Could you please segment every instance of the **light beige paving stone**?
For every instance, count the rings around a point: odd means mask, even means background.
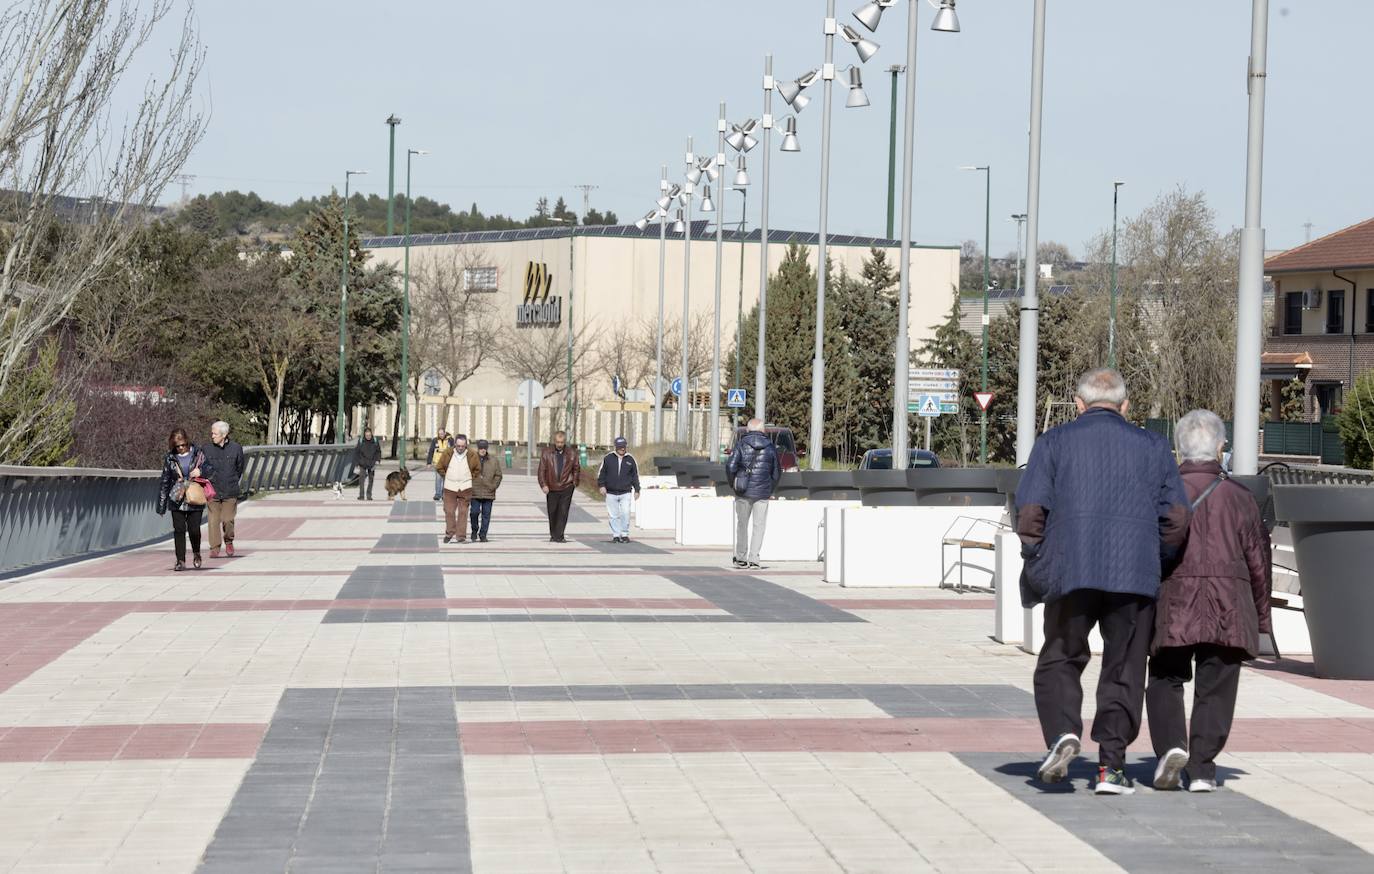
[[[1346,840],[1368,852],[1374,852],[1374,755],[1355,753],[1225,753],[1217,760],[1219,766],[1238,769],[1241,774],[1224,779],[1222,791],[1240,792]]]

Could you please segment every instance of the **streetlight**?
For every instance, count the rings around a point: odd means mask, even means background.
[[[895,187],[897,124],[897,81],[899,74],[904,73],[907,68],[903,65],[892,65],[887,69],[891,76],[891,94],[887,204],[886,239],[892,239],[894,231]],[[876,2],[869,5],[876,8],[880,17],[882,6]],[[873,28],[877,26],[875,17]],[[888,5],[896,1],[889,0]],[[856,18],[860,15],[856,12]]]
[[[742,195],[742,209],[738,232],[740,245],[739,250],[739,287],[737,301],[737,313],[735,347],[735,364],[734,385],[738,387],[742,386],[742,309],[744,274],[744,266],[746,243],[745,230],[747,211],[748,188],[738,184],[739,179],[737,176],[735,190]],[[742,165],[744,158],[742,154],[739,159],[741,163],[740,173],[743,173]],[[732,424],[736,424],[734,418],[732,413]],[[747,178],[744,185],[748,185]]]
[[[575,431],[573,423],[574,411],[574,383],[573,370],[574,348],[573,298],[574,294],[574,266],[576,218],[550,217],[551,222],[569,225],[569,275],[568,298],[568,331],[566,365],[566,417],[569,442],[575,440]]]
[[[401,470],[406,470],[406,454],[405,435],[408,425],[407,395],[408,389],[408,351],[410,327],[409,267],[411,200],[411,163],[413,156],[424,156],[430,154],[425,150],[407,149],[406,170],[406,198],[404,224],[403,311],[402,328],[400,399],[399,410],[400,414],[397,441],[399,464]]]
[[[1237,474],[1250,475],[1256,473],[1258,458],[1259,383],[1261,374],[1261,324],[1263,305],[1263,270],[1264,232],[1261,221],[1263,145],[1266,72],[1268,0],[1252,0],[1252,26],[1250,55],[1247,76],[1248,108],[1245,221],[1242,231],[1239,269],[1232,470]]]
[[[985,175],[985,250],[983,278],[983,299],[981,353],[981,392],[988,392],[988,358],[989,312],[988,302],[990,287],[990,165],[985,166],[963,166],[958,169],[969,171],[983,171]],[[980,464],[987,465],[987,410],[982,408],[980,420]]]
[[[688,423],[683,404],[690,408],[689,375],[690,263],[691,229],[692,220],[691,209],[696,182],[700,180],[703,171],[698,167],[693,150],[693,139],[688,137],[685,163],[689,168],[686,181],[678,195],[683,208],[678,209],[677,225],[682,227],[684,246],[683,302],[681,328],[681,346],[680,393],[677,400],[676,437],[678,443],[686,443],[688,439]]]
[[[343,204],[343,259],[341,273],[341,302],[339,320],[339,364],[336,417],[335,426],[337,443],[344,442],[347,423],[345,419],[346,349],[347,330],[346,326],[348,275],[351,246],[348,231],[348,210],[351,175],[365,175],[367,170],[346,170],[345,183],[345,194]]]
[[[1024,223],[1027,217],[1025,213],[1011,214],[1010,218],[1017,223],[1016,272],[1016,292],[1019,296],[1021,292],[1022,266],[1022,233]]]
[[[1018,357],[1016,462],[1018,466],[1028,463],[1035,440],[1035,422],[1037,403],[1038,317],[1037,268],[1027,263],[1021,309]],[[1034,0],[1030,118],[1028,145],[1028,183],[1026,205],[1027,225],[1026,258],[1035,257],[1038,245],[1041,132],[1042,122],[1046,0]]]
[[[387,220],[387,236],[394,236],[394,177],[395,139],[396,127],[401,123],[401,119],[393,113],[387,118],[386,123],[389,128],[389,162],[388,185]]]
[[[1112,244],[1111,279],[1111,294],[1110,301],[1108,366],[1116,369],[1116,332],[1118,288],[1117,277],[1117,233],[1118,211],[1118,191],[1125,181],[1114,181],[1113,186],[1113,221]]]
[[[918,0],[908,0],[904,123],[898,321],[895,353],[893,415],[893,469],[905,469],[909,466],[908,432],[909,372],[910,350],[909,322],[912,190],[915,132],[916,57]],[[960,28],[954,12],[954,0],[942,0],[931,30],[956,33]],[[869,12],[870,3],[854,14],[865,27],[871,26],[863,13]],[[872,27],[876,28],[879,15],[872,17]],[[883,0],[876,0],[881,7]]]
[[[679,185],[669,185],[667,165],[663,165],[661,173],[660,195],[653,209],[635,224],[638,229],[644,230],[650,221],[657,219],[659,223],[659,287],[654,386],[654,440],[661,443],[663,437],[662,381],[663,329],[665,303],[665,274],[668,209],[682,191]]]

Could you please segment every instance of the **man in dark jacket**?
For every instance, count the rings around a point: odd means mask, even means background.
[[[554,434],[554,445],[543,449],[537,472],[537,480],[546,497],[547,510],[551,542],[566,543],[565,532],[574,492],[580,478],[580,463],[576,452],[567,443],[565,431],[559,431]]]
[[[736,532],[733,562],[735,568],[761,569],[759,554],[765,530],[768,502],[781,475],[781,466],[776,448],[765,432],[764,421],[755,417],[749,421],[747,431],[736,444],[726,466],[735,495]],[[749,532],[752,519],[752,538]]]
[[[470,522],[473,542],[488,542],[488,534],[493,504],[503,477],[501,466],[497,459],[489,455],[489,441],[481,439],[476,442],[478,457],[477,469],[472,480],[472,496],[470,508]]]
[[[211,558],[219,557],[222,544],[227,556],[234,556],[236,507],[240,492],[240,479],[244,470],[244,456],[242,447],[229,438],[230,425],[223,421],[217,421],[211,425],[211,443],[202,450],[216,473],[210,478],[216,497],[207,501],[210,553]]]
[[[625,437],[616,437],[613,443],[615,450],[604,457],[598,472],[597,481],[600,494],[605,498],[610,520],[612,543],[629,543],[630,516],[633,500],[640,495],[640,483],[636,459],[627,452],[628,443]]]
[[[1128,408],[1126,384],[1117,370],[1099,369],[1084,374],[1074,394],[1080,417],[1045,433],[1035,446],[1017,490],[1017,528],[1025,561],[1021,588],[1024,606],[1045,602],[1044,641],[1033,680],[1038,715],[1049,752],[1037,773],[1041,782],[1060,782],[1081,748],[1082,673],[1090,658],[1088,634],[1096,624],[1104,642],[1092,737],[1099,745],[1098,794],[1130,794],[1135,789],[1123,770],[1126,747],[1139,733],[1148,653],[1163,562],[1175,555],[1187,535],[1189,505],[1167,440],[1131,424],[1123,417]]]
[[[434,467],[440,454],[447,448],[452,448],[454,442],[448,435],[446,429],[440,427],[429,443],[426,459],[426,465]],[[439,502],[442,498],[444,475],[436,470],[435,479],[434,501]]]
[[[372,429],[369,427],[364,429],[363,435],[356,447],[354,462],[358,469],[358,477],[359,491],[358,500],[372,500],[373,483],[375,478],[375,467],[380,462],[382,455],[382,449],[379,441],[374,437]]]
[[[1191,792],[1208,792],[1216,788],[1216,756],[1222,751],[1231,729],[1243,660],[1259,655],[1259,634],[1271,632],[1270,602],[1272,558],[1269,534],[1250,490],[1224,476],[1219,460],[1227,438],[1223,421],[1211,411],[1193,410],[1180,419],[1175,430],[1182,479],[1193,508],[1186,548],[1162,585],[1158,601],[1146,697],[1151,740],[1158,759],[1153,785],[1158,789],[1177,789],[1185,767]],[[1194,679],[1194,660],[1197,668],[1190,728],[1184,710],[1184,684]]]

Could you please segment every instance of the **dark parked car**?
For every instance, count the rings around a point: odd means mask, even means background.
[[[859,470],[893,470],[892,453],[891,448],[868,450],[863,456],[859,465]],[[939,460],[936,454],[927,450],[911,449],[908,464],[908,468],[931,467],[940,467]]]
[[[779,456],[779,461],[783,472],[796,472],[799,468],[795,438],[790,428],[772,425],[765,425],[765,433],[775,445]],[[727,454],[733,450],[734,446],[746,432],[746,428],[737,426],[734,439]]]

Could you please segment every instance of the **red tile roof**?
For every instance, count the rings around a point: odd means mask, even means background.
[[[1303,368],[1311,368],[1314,363],[1310,354],[1306,351],[1295,353],[1263,352],[1261,356],[1261,365],[1284,365]]]
[[[1374,217],[1367,220],[1319,238],[1270,258],[1265,263],[1265,272],[1270,274],[1374,267]]]

